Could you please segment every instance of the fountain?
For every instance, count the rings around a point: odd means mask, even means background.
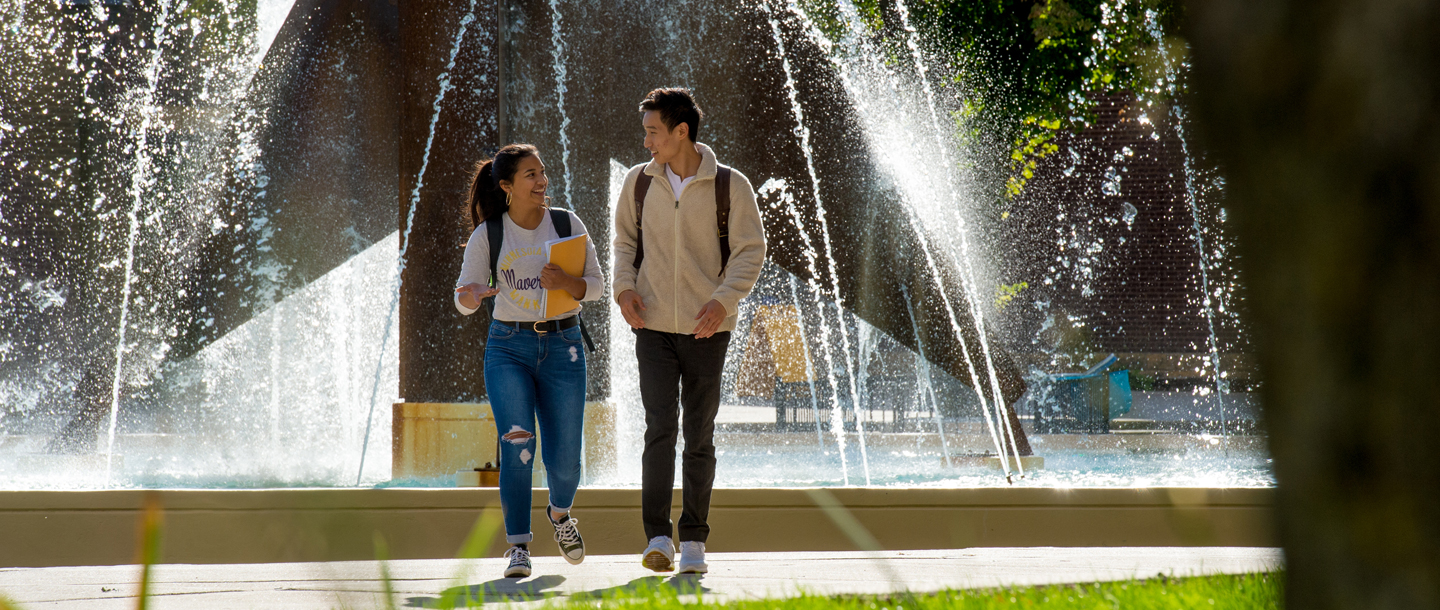
[[[642,160],[635,103],[653,86],[692,86],[708,115],[700,137],[756,185],[772,253],[731,343],[718,435],[720,488],[859,486],[884,488],[1267,487],[1273,484],[1248,392],[1248,374],[1214,178],[1186,148],[1183,109],[1149,108],[1120,98],[1102,100],[1097,122],[1038,165],[1033,185],[1003,217],[980,200],[950,119],[966,93],[947,82],[948,63],[928,50],[902,1],[885,10],[891,32],[876,31],[849,2],[838,2],[839,25],[822,30],[796,2],[761,0],[731,12],[696,4],[649,23],[650,2],[471,1],[459,4],[263,0],[256,6],[213,2],[200,11],[179,0],[148,5],[72,1],[8,16],[2,36],[20,86],[37,89],[34,107],[0,107],[0,203],[0,287],[19,298],[0,306],[0,490],[452,487],[453,471],[398,475],[400,408],[387,417],[387,403],[483,405],[483,320],[460,318],[448,301],[467,227],[458,202],[471,164],[503,141],[534,142],[553,168],[556,203],[579,213],[608,261],[610,226],[625,168]],[[643,432],[630,334],[613,307],[589,306],[584,313],[601,349],[590,360],[589,397],[595,412],[584,484],[595,492],[638,487],[638,461],[623,453]],[[1107,434],[1074,434],[1046,388],[1053,375],[1085,369],[1112,350],[1129,370],[1135,405],[1129,417],[1109,417]],[[51,36],[22,26],[37,18],[65,24]]]

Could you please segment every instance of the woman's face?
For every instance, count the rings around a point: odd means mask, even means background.
[[[521,160],[511,181],[507,183],[502,181],[501,186],[510,194],[512,206],[544,206],[549,181],[546,176],[544,164],[538,155],[531,155]]]

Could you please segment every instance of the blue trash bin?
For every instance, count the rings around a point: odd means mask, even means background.
[[[1133,403],[1127,370],[1106,371],[1119,360],[1111,354],[1084,373],[1047,375],[1031,387],[1029,393],[1036,433],[1109,433],[1111,419],[1129,412]]]

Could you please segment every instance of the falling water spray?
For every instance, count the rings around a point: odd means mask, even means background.
[[[957,213],[954,219],[957,225],[960,242],[960,256],[965,294],[969,305],[989,378],[995,414],[1004,430],[1015,459],[1016,467],[1021,477],[1025,476],[1013,430],[1009,420],[1005,415],[1007,408],[994,365],[984,326],[983,312],[975,296],[977,287],[969,245],[969,231],[963,215]],[[952,201],[959,203],[959,197],[949,170],[951,164],[943,136],[947,132],[937,110],[934,92],[929,83],[928,70],[916,39],[917,33],[909,22],[908,10],[903,0],[896,0],[896,9],[901,20],[902,29],[906,32],[906,45],[911,54],[928,108],[937,145]],[[1002,451],[1001,459],[1002,464],[1007,460]],[[984,395],[976,386],[977,394]]]
[[[398,264],[393,283],[393,297],[388,310],[375,370],[370,407],[367,415],[356,482],[357,487],[361,483],[369,439],[374,419],[374,412],[379,393],[379,385],[384,361],[383,355],[397,314],[404,273],[407,263],[406,257],[425,175],[429,162],[443,103],[448,92],[454,88],[451,77],[459,53],[470,25],[475,22],[476,0],[470,0],[467,14],[460,20],[445,69],[436,77],[439,87],[432,106],[432,114],[420,169],[410,198],[404,230],[401,237]]]
[[[960,346],[963,359],[970,373],[972,385],[980,398],[987,428],[1008,481],[1010,477],[1004,444],[1001,439],[998,409],[993,415],[989,403],[984,398],[983,386],[979,378],[977,368],[948,294],[942,289],[937,291],[949,320],[952,331]],[[916,215],[915,206],[905,206],[905,217],[917,237],[928,271],[938,284],[944,280],[940,270],[927,234]],[[863,87],[856,82],[852,67],[832,56],[832,61],[846,90],[863,115],[873,115],[880,110],[867,109],[869,99]],[[857,48],[868,47],[860,35],[860,29],[864,27],[853,4],[847,3],[841,7],[848,22],[847,35],[851,46]],[[879,146],[875,151],[891,168],[898,168],[904,166],[889,156],[887,147]],[[808,30],[813,38],[820,40],[823,36],[813,24],[808,24]],[[885,85],[887,93],[901,87],[889,79]],[[790,9],[803,18],[803,13],[792,4]],[[873,128],[868,130],[873,138],[876,134]],[[893,80],[893,74],[886,70],[888,77]]]
[[[798,91],[786,53],[778,22],[767,4],[762,3],[761,7],[766,13],[786,79],[786,92],[796,123],[795,134],[803,151],[815,204],[815,214],[820,227],[825,256],[828,264],[829,292],[835,302],[837,327],[842,340],[842,355],[847,363],[846,371],[854,371],[856,367],[850,366],[851,346],[848,329],[843,317],[844,299],[838,285],[839,274],[832,247],[832,239],[821,195],[820,183],[810,142],[810,132],[805,123],[803,109],[798,99]],[[833,390],[832,427],[844,463],[843,415],[833,372],[829,376]],[[870,484],[870,478],[863,425],[857,410],[856,421],[866,485]],[[852,372],[846,376],[853,409],[858,403],[858,391],[855,376]],[[811,278],[819,278],[812,261]],[[799,15],[799,9],[791,2],[790,11]],[[821,343],[830,361],[827,341]],[[801,234],[806,235],[803,224],[796,224]],[[801,221],[797,210],[794,218],[797,223]],[[807,248],[812,247],[807,235],[805,241]],[[844,477],[848,485],[848,472]]]
[[[1184,129],[1185,117],[1183,108],[1179,103],[1173,106],[1176,134],[1181,146],[1184,166],[1186,197],[1192,217],[1191,231],[1198,255],[1199,276],[1202,293],[1201,307],[1207,323],[1208,331],[1209,364],[1214,377],[1216,398],[1220,415],[1220,429],[1222,437],[1228,431],[1222,373],[1220,369],[1219,343],[1215,328],[1215,307],[1208,277],[1208,269],[1211,263],[1207,254],[1195,182],[1195,172]]]
[[[161,5],[155,29],[156,35],[144,74],[145,90],[138,106],[141,114],[140,122],[132,131],[130,140],[136,153],[135,167],[132,173],[130,186],[131,206],[127,213],[128,231],[124,268],[122,298],[115,353],[115,363],[112,382],[106,457],[106,486],[110,486],[121,388],[133,284],[135,253],[141,225],[140,212],[144,203],[146,187],[152,182],[151,171],[153,162],[148,144],[150,128],[156,121],[157,112],[156,97],[158,92],[163,50],[167,37],[173,2],[165,2]]]
[[[772,192],[777,193],[777,200],[772,206],[783,206],[787,217],[795,228],[802,242],[802,253],[806,261],[807,285],[816,298],[823,293],[817,279],[818,253],[804,228],[804,219],[786,183],[780,179],[771,178],[759,188],[757,195],[763,197]],[[837,450],[841,460],[842,480],[844,484],[849,485],[848,460],[845,450],[843,418],[838,400],[838,383],[834,374],[833,357],[829,340],[829,324],[825,308],[821,307],[817,312],[820,324],[824,332],[819,343],[825,362],[826,379],[832,392],[831,429],[837,444]],[[812,381],[812,400],[817,400],[814,386]],[[817,401],[816,419],[817,431],[819,424]]]
[[[806,378],[808,383],[812,412],[817,438],[817,445],[823,454],[824,448],[824,442],[820,424],[818,397],[815,384],[816,378],[814,373],[810,350],[808,343],[808,334],[801,332],[800,341],[804,361]],[[788,281],[792,303],[797,303],[797,318],[799,315],[798,279],[791,273]],[[804,321],[797,320],[797,324]]]
[[[1220,367],[1219,343],[1215,328],[1215,304],[1213,300],[1219,294],[1212,294],[1208,274],[1211,263],[1207,251],[1201,219],[1193,161],[1185,131],[1186,117],[1183,105],[1176,103],[1172,108],[1175,130],[1182,152],[1186,200],[1192,216],[1191,237],[1196,247],[1202,296],[1201,307],[1207,323],[1209,346],[1208,362],[1214,377],[1216,398],[1220,414],[1222,436],[1227,432],[1227,420],[1224,393],[1224,377]],[[1185,65],[1176,66],[1170,54],[1162,45],[1160,52],[1165,77],[1160,85],[1173,99],[1179,96],[1180,71]],[[1145,14],[1146,25],[1155,40],[1164,40],[1163,30],[1155,12],[1147,10]]]
[[[570,159],[570,144],[567,132],[570,122],[565,106],[565,96],[567,92],[567,81],[568,75],[565,57],[566,50],[562,33],[562,17],[560,9],[560,0],[550,0],[551,16],[551,50],[553,71],[555,76],[556,106],[561,119],[558,134],[559,142],[561,147],[564,182],[565,206],[571,210],[575,209],[573,198],[573,174]]]
[[[923,396],[929,399],[942,449],[944,462],[947,467],[951,467],[951,459],[942,416],[939,409],[939,404],[934,393],[933,386],[930,376],[929,362],[926,356],[920,330],[911,299],[908,288],[902,285],[901,292],[906,305],[906,310],[914,332],[918,357],[916,372],[917,386],[923,385],[924,392]]]

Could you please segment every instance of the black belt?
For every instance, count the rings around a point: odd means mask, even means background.
[[[539,333],[556,332],[577,326],[580,322],[580,316],[576,315],[571,317],[553,321],[521,322],[494,320],[494,322],[499,324],[519,330],[530,330]]]

